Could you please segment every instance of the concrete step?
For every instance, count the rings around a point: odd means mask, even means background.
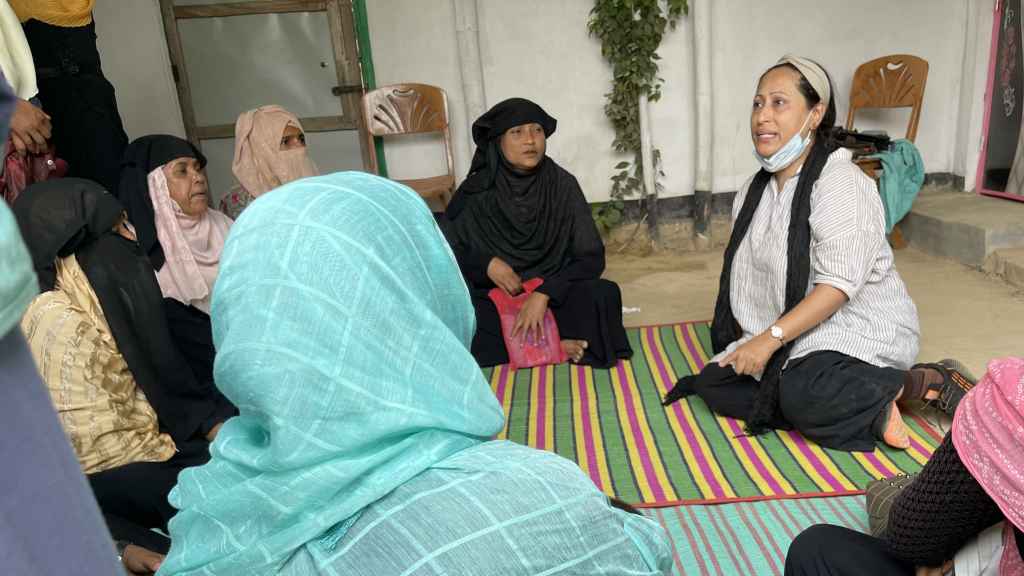
[[[989,255],[984,265],[984,270],[1002,277],[1008,284],[1024,290],[1024,248],[1014,248],[1010,249],[998,250]]]
[[[953,259],[972,267],[983,267],[990,256],[998,250],[1024,248],[1024,203],[960,192],[936,192],[920,195],[917,199],[912,210],[900,224],[904,237],[913,245],[931,254]]]

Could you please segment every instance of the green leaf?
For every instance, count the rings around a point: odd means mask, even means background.
[[[610,178],[612,185],[610,205],[601,210],[601,228],[615,216],[621,217],[624,198],[640,193],[647,196],[640,183],[643,174],[640,152],[639,115],[637,104],[638,95],[646,94],[651,102],[658,102],[662,95],[661,88],[665,80],[659,76],[659,62],[662,58],[657,52],[666,31],[675,28],[681,16],[688,13],[689,5],[688,0],[594,0],[587,22],[588,32],[599,40],[602,55],[612,68],[612,90],[605,94],[604,113],[615,131],[611,146],[616,153],[633,154],[634,162],[621,161],[614,168],[619,172]],[[655,168],[659,177],[664,177],[660,153],[655,149]],[[663,187],[656,182],[654,196]]]

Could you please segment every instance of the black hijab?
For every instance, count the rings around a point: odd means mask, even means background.
[[[540,124],[549,138],[554,132],[558,122],[535,103],[521,98],[512,98],[497,104],[473,123],[472,134],[477,148],[467,177],[456,192],[446,212],[454,240],[470,247],[475,251],[501,257],[523,277],[549,277],[565,265],[573,236],[574,204],[585,200],[575,178],[546,155],[532,171],[524,173],[513,168],[500,151],[500,137],[515,126],[531,123]]]
[[[121,164],[120,179],[116,195],[127,211],[129,220],[134,225],[139,242],[144,252],[149,258],[155,270],[161,270],[165,261],[165,257],[157,236],[154,209],[149,193],[148,176],[153,170],[175,159],[184,157],[197,159],[204,168],[207,162],[205,157],[192,143],[172,135],[149,135],[137,139],[129,145],[125,151]]]
[[[26,188],[15,203],[14,210],[21,232],[31,255],[43,290],[54,290],[56,259],[74,253],[99,301],[118,348],[139,386],[156,412],[161,426],[178,443],[188,440],[218,414],[229,415],[232,409],[210,381],[199,382],[175,346],[166,323],[161,292],[152,266],[137,243],[124,238],[111,230],[124,211],[116,199],[94,182],[82,179],[66,178],[41,182]]]

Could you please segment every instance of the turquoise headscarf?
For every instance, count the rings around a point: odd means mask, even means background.
[[[31,258],[23,241],[16,221],[13,214],[5,203],[0,200],[0,337],[6,335],[19,321],[31,301],[39,293],[37,280]]]
[[[340,539],[362,510],[440,460],[490,439],[504,424],[501,409],[468,349],[475,329],[474,311],[457,264],[424,202],[405,186],[363,173],[341,173],[294,182],[261,197],[246,210],[232,228],[223,253],[212,302],[217,387],[238,407],[241,414],[225,423],[212,447],[209,464],[183,471],[169,501],[180,511],[169,524],[173,546],[159,574],[260,574],[274,572],[299,548],[329,531],[329,538]]]
[[[5,336],[21,319],[30,302],[39,292],[37,279],[30,256],[24,243],[15,218],[6,203],[0,200],[0,337]],[[0,143],[7,140],[9,124],[15,103],[14,93],[1,72],[0,75]]]

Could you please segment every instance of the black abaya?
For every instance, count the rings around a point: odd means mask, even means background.
[[[54,263],[56,258],[75,254],[101,306],[118,348],[138,385],[157,414],[161,427],[177,444],[204,435],[215,425],[234,415],[234,408],[213,385],[212,378],[196,374],[177,346],[166,319],[162,295],[152,266],[139,245],[123,238],[110,230],[124,210],[115,198],[90,181],[67,178],[34,184],[25,190],[15,203],[14,211],[32,257],[42,290],[54,289]]]
[[[133,463],[89,475],[90,483],[113,536],[160,551],[167,542],[148,531],[152,528],[164,528],[173,512],[166,499],[182,468],[204,463],[208,457],[207,434],[212,428],[235,414],[235,407],[213,386],[212,359],[197,353],[195,364],[203,368],[195,372],[176,345],[166,318],[163,299],[151,264],[139,245],[111,231],[124,210],[115,198],[90,181],[69,178],[35,184],[26,189],[15,202],[14,211],[44,291],[55,289],[55,260],[74,253],[97,297],[116,344],[136,382],[157,415],[159,427],[173,438],[178,451],[169,461]],[[183,322],[194,325],[195,318]]]
[[[539,277],[545,281],[536,291],[547,295],[562,339],[585,340],[589,345],[581,363],[610,368],[620,359],[633,355],[622,325],[620,291],[614,283],[600,278],[605,266],[605,249],[585,198],[575,177],[545,156],[535,169],[524,173],[513,168],[501,154],[499,140],[506,130],[521,124],[538,123],[550,137],[557,123],[537,105],[524,99],[510,99],[495,106],[474,123],[473,136],[478,148],[468,177],[456,193],[441,223],[469,286],[477,313],[477,332],[471,349],[480,364],[486,366],[508,362],[497,310],[486,294],[494,285],[486,271],[495,257],[507,263],[524,281]]]
[[[117,185],[121,158],[128,141],[118,110],[113,87],[103,74],[97,49],[94,22],[80,27],[60,27],[36,20],[30,20],[23,26],[37,71],[39,96],[43,109],[52,119],[52,139],[58,156],[66,160],[69,166],[69,176],[93,180],[109,191],[114,191]]]

